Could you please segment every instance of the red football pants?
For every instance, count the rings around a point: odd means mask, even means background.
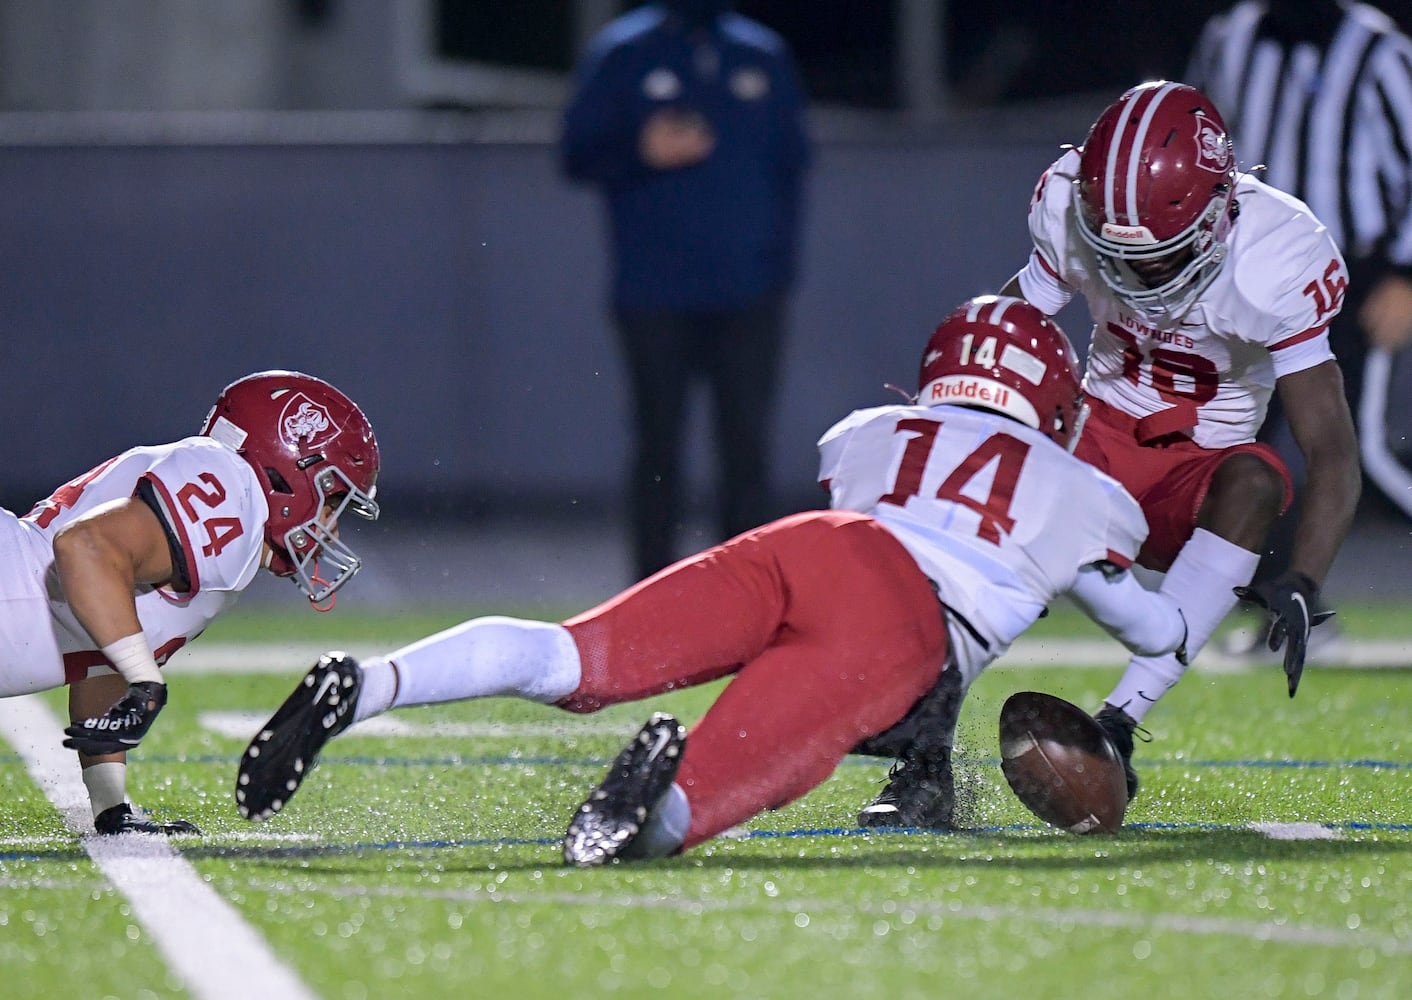
[[[1164,573],[1193,534],[1201,508],[1220,465],[1234,454],[1250,453],[1264,461],[1282,476],[1285,490],[1282,510],[1288,507],[1293,497],[1290,473],[1276,451],[1264,443],[1250,442],[1219,449],[1204,449],[1188,438],[1175,440],[1162,446],[1142,445],[1136,438],[1136,419],[1099,400],[1090,399],[1090,413],[1074,455],[1117,480],[1136,498],[1148,522],[1149,532],[1137,560],[1140,565]]]
[[[559,706],[578,713],[736,675],[690,734],[677,780],[691,804],[692,821],[683,848],[690,848],[766,809],[782,807],[823,782],[855,744],[894,725],[937,680],[946,659],[946,635],[941,609],[929,581],[899,542],[873,519],[849,511],[813,511],[784,518],[675,564],[599,606],[564,623],[575,639],[582,661],[582,684]]]

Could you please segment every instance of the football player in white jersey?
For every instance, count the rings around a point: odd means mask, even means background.
[[[1326,328],[1342,305],[1346,282],[1345,263],[1326,230],[1302,202],[1240,172],[1221,115],[1204,95],[1189,86],[1161,80],[1131,89],[1099,116],[1082,147],[1068,150],[1040,177],[1028,212],[1034,252],[1004,289],[1052,315],[1081,293],[1095,322],[1083,386],[1092,409],[1075,454],[1121,481],[1142,506],[1150,531],[1138,564],[1166,573],[1160,589],[1182,607],[1189,625],[1188,649],[1194,657],[1241,596],[1268,610],[1272,651],[1284,643],[1288,693],[1293,698],[1302,673],[1309,630],[1326,616],[1309,613],[1353,517],[1359,490],[1358,447]],[[1268,530],[1291,500],[1290,474],[1274,450],[1254,440],[1272,391],[1277,389],[1307,466],[1307,490],[1289,573],[1249,588]],[[1097,715],[1125,762],[1130,799],[1139,781],[1131,763],[1134,732],[1148,711],[1181,677],[1186,666],[1170,655],[1137,654]],[[930,789],[911,790],[904,781],[884,792],[909,817],[925,816]],[[906,756],[934,756],[914,746]]]
[[[515,696],[582,713],[733,675],[731,682],[689,735],[672,717],[656,714],[615,761],[606,779],[574,815],[563,844],[567,863],[592,866],[619,857],[655,857],[690,848],[760,812],[792,801],[822,782],[857,744],[893,727],[945,673],[970,680],[1042,614],[1056,594],[1069,592],[1128,647],[1151,656],[1180,650],[1186,629],[1175,602],[1142,588],[1127,571],[1147,532],[1140,508],[1119,484],[1068,453],[1081,421],[1082,403],[1073,348],[1056,325],[1021,300],[984,297],[965,304],[939,326],[926,346],[916,403],[855,411],[821,439],[821,477],[830,487],[833,509],[788,516],[675,564],[583,614],[558,624],[497,617],[475,619],[361,665],[340,652],[323,656],[251,743],[240,765],[235,794],[242,815],[260,821],[283,808],[327,741],[353,723],[395,707],[491,696]]]
[[[346,511],[376,519],[375,485],[380,459],[372,429],[359,407],[327,382],[295,372],[271,371],[249,375],[225,388],[197,435],[164,445],[132,448],[59,488],[22,518],[0,508],[0,698],[69,685],[70,724],[64,745],[77,750],[98,833],[198,833],[189,821],[156,822],[133,809],[126,795],[126,751],[138,745],[168,698],[160,666],[229,607],[261,568],[292,580],[315,606],[326,606],[359,567],[359,560],[338,536],[338,520]]]

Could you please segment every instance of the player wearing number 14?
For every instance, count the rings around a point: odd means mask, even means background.
[[[380,458],[372,430],[358,406],[327,382],[295,372],[271,371],[249,375],[224,389],[198,434],[169,444],[131,448],[60,488],[22,518],[0,509],[0,698],[68,686],[71,723],[65,745],[77,751],[98,832],[196,833],[187,821],[155,822],[133,810],[126,797],[126,751],[138,745],[167,699],[160,665],[228,609],[261,568],[292,580],[316,607],[328,601],[359,567],[359,560],[338,536],[338,518],[347,511],[372,519],[379,514],[373,496]]]
[[[986,297],[963,304],[936,329],[923,356],[916,404],[857,410],[820,441],[821,469],[835,508],[782,518],[669,567],[563,624],[498,617],[477,618],[360,665],[340,653],[324,656],[253,739],[240,764],[235,793],[242,815],[260,821],[285,807],[326,743],[349,725],[395,707],[508,695],[584,712],[733,676],[689,735],[671,717],[654,716],[575,814],[564,841],[564,858],[576,866],[663,855],[690,848],[763,811],[789,803],[823,781],[856,745],[893,727],[944,674],[974,676],[1037,619],[1057,593],[1068,592],[1132,649],[1153,654],[1180,650],[1185,628],[1175,603],[1138,585],[1126,570],[1147,532],[1141,511],[1119,484],[1068,453],[1082,417],[1074,350],[1056,324],[1020,300]]]

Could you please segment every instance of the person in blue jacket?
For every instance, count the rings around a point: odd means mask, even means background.
[[[560,149],[565,175],[601,189],[609,215],[613,264],[612,307],[632,387],[635,448],[627,491],[636,574],[642,579],[676,560],[675,537],[684,507],[680,455],[690,392],[699,380],[709,388],[719,463],[717,532],[731,538],[774,517],[768,478],[771,427],[787,319],[787,297],[795,277],[803,178],[812,152],[804,116],[806,101],[788,45],[773,31],[730,10],[727,0],[665,0],[635,9],[613,21],[593,40],[576,71],[576,87],[564,114]]]

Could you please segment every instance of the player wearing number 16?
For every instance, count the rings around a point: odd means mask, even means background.
[[[1240,171],[1221,115],[1201,91],[1163,80],[1130,89],[1098,116],[1081,148],[1070,148],[1041,175],[1028,210],[1034,252],[1003,289],[1053,316],[1080,292],[1095,323],[1083,385],[1091,412],[1074,454],[1120,481],[1141,505],[1150,531],[1137,563],[1166,575],[1160,589],[1181,607],[1189,625],[1188,650],[1193,658],[1241,596],[1268,609],[1272,648],[1283,642],[1288,693],[1293,697],[1302,674],[1315,597],[1352,522],[1359,489],[1358,448],[1326,329],[1341,307],[1347,280],[1343,259],[1325,228],[1303,203]],[[949,755],[962,696],[939,687],[916,715],[934,721],[887,743],[903,765],[879,799],[859,816],[864,825],[946,825],[952,795]],[[1299,520],[1290,573],[1265,585],[1249,586],[1269,529],[1291,500],[1290,473],[1274,449],[1254,440],[1273,390],[1277,390],[1306,463],[1307,499]],[[1176,656],[1137,654],[1096,716],[1124,761],[1130,800],[1139,788],[1131,757],[1136,726],[1187,668]]]
[[[1344,262],[1328,231],[1304,203],[1241,171],[1220,112],[1199,90],[1163,80],[1131,89],[1099,116],[1082,147],[1066,151],[1041,178],[1028,213],[1035,252],[1005,288],[1052,314],[1081,292],[1095,321],[1084,386],[1093,411],[1076,454],[1121,481],[1142,505],[1151,531],[1138,562],[1166,574],[1161,590],[1176,600],[1187,616],[1193,658],[1241,595],[1268,609],[1272,649],[1283,643],[1288,694],[1293,697],[1301,676],[1315,597],[1352,522],[1359,489],[1358,447],[1327,330],[1343,301],[1347,280]],[[1273,391],[1277,391],[1305,463],[1307,491],[1288,574],[1248,588],[1269,529],[1290,501],[1290,474],[1274,450],[1254,441]],[[1133,658],[1103,712],[1120,748],[1130,754],[1132,727],[1182,675],[1183,665],[1161,656]]]
[[[327,382],[295,372],[271,371],[249,375],[224,389],[197,436],[126,451],[60,488],[23,517],[0,511],[0,698],[69,685],[70,724],[64,745],[77,751],[98,832],[197,833],[186,821],[155,822],[131,807],[126,796],[126,752],[139,744],[168,698],[160,665],[230,607],[261,568],[292,580],[315,607],[331,605],[335,591],[357,571],[360,561],[339,537],[338,522],[345,511],[376,519],[375,487],[380,458],[372,429],[358,406]]]

